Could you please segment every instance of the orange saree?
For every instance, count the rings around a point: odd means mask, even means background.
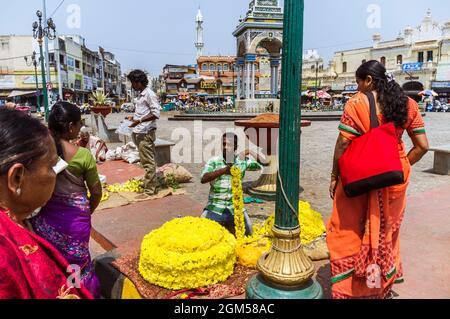
[[[330,253],[331,263],[331,271],[332,295],[333,299],[365,298],[376,299],[383,299],[390,291],[394,283],[399,283],[403,281],[402,266],[400,254],[399,231],[406,207],[406,192],[409,182],[411,168],[402,138],[405,130],[410,134],[425,134],[424,122],[416,102],[410,99],[408,105],[408,120],[404,127],[396,129],[399,140],[398,148],[404,171],[405,183],[400,185],[371,192],[355,198],[348,198],[344,192],[342,182],[338,183],[333,206],[333,212],[327,227],[327,242]],[[339,128],[340,134],[352,141],[370,130],[370,111],[368,98],[363,93],[359,93],[347,103]],[[383,115],[378,113],[380,124],[385,124]]]

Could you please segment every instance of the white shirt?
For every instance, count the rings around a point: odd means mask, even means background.
[[[135,113],[133,118],[136,122],[151,114],[155,116],[159,120],[160,116],[161,107],[158,101],[156,94],[148,87],[142,91],[137,99],[136,104]],[[140,124],[133,129],[133,133],[140,134],[146,134],[151,131],[157,128],[156,120],[145,122]]]

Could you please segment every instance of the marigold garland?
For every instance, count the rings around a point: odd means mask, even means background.
[[[247,267],[255,267],[259,258],[271,249],[273,235],[272,231],[275,221],[275,214],[273,214],[261,225],[257,225],[253,227],[253,236],[245,236],[244,207],[242,185],[242,171],[234,165],[231,170],[232,180],[232,187],[235,224],[237,242],[236,253],[240,264]],[[299,220],[301,228],[301,241],[303,245],[308,245],[326,232],[325,226],[321,214],[311,209],[310,203],[299,201]]]
[[[167,289],[176,290],[204,287],[225,281],[233,274],[236,261],[235,251],[236,247],[236,240],[227,230],[217,223],[208,219],[189,217],[175,219],[165,224],[160,228],[147,235],[142,242],[139,266],[139,271],[143,278],[149,282]]]
[[[117,183],[116,184],[108,185],[106,188],[109,192],[114,193],[124,192],[141,193],[143,192],[143,181],[141,180],[135,179],[131,179],[125,183],[121,184]]]
[[[238,245],[242,243],[245,237],[245,232],[244,209],[244,202],[242,184],[241,177],[242,179],[242,173],[239,167],[234,166],[231,168],[232,184],[233,201],[235,228],[236,238],[238,242]]]

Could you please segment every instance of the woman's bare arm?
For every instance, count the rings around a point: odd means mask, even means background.
[[[91,194],[90,201],[90,206],[91,214],[93,214],[99,205],[101,201],[102,195],[103,189],[102,191],[102,186],[100,182],[98,182],[93,186],[89,188],[90,194]]]
[[[408,154],[408,158],[410,163],[412,166],[416,164],[418,162],[428,153],[429,149],[429,144],[428,139],[426,134],[415,135],[411,134],[410,137],[412,141],[414,146]]]
[[[339,160],[351,143],[351,141],[347,139],[341,134],[340,134],[337,140],[334,153],[333,163],[333,167],[331,176],[331,180],[329,192],[330,192],[330,196],[333,200],[336,191],[337,183],[339,179],[340,172],[339,171]]]
[[[351,143],[351,141],[347,139],[342,135],[340,134],[337,140],[334,153],[333,165],[332,174],[337,177],[339,176],[339,160]]]

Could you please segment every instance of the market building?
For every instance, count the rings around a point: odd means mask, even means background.
[[[231,97],[235,95],[237,75],[235,70],[236,68],[236,56],[200,56],[197,61],[199,72],[199,78],[195,79],[199,84],[197,90],[198,93],[205,93],[212,97],[221,98]]]
[[[31,60],[32,52],[37,52],[36,58],[39,62],[39,48],[37,42],[30,36],[17,36],[7,35],[5,36],[0,36],[0,99],[4,101],[6,98],[12,98],[23,103],[30,103],[37,106],[36,79],[39,87],[42,87],[42,81],[40,69],[40,64],[37,68],[37,79],[35,70]],[[53,69],[52,78],[56,75]]]
[[[187,79],[191,78],[196,76],[196,66],[173,65],[167,64],[163,69],[163,80],[165,84],[165,92],[169,98],[173,97],[177,97],[180,92],[188,92],[188,84]]]
[[[408,26],[394,40],[383,41],[380,34],[374,34],[372,46],[363,48],[336,52],[331,63],[330,73],[334,74],[334,80],[322,82],[326,85],[330,85],[334,91],[344,91],[346,86],[355,84],[355,72],[362,63],[369,60],[377,60],[384,64],[389,72],[393,73],[397,81],[410,96],[418,98],[418,94],[421,90],[434,88],[442,93],[450,94],[450,62],[449,58],[450,50],[450,22],[442,25],[433,20],[430,9],[419,26],[415,28]]]
[[[69,100],[80,104],[88,101],[90,93],[98,88],[104,87],[111,97],[123,97],[126,93],[125,87],[122,81],[121,66],[113,54],[100,48],[98,52],[90,49],[86,46],[84,38],[78,35],[66,35],[49,42],[49,55],[50,77],[47,81],[50,101],[57,101],[62,94],[62,99]],[[40,59],[38,42],[31,36],[4,35],[0,37],[0,99],[13,98],[19,103],[29,103],[37,106],[37,94],[42,95],[42,87],[41,68],[39,63],[37,70],[37,81],[39,88],[37,93],[36,86],[36,79],[34,67],[31,62],[31,56],[34,50],[37,54],[36,59]],[[61,88],[58,87],[61,82]]]

